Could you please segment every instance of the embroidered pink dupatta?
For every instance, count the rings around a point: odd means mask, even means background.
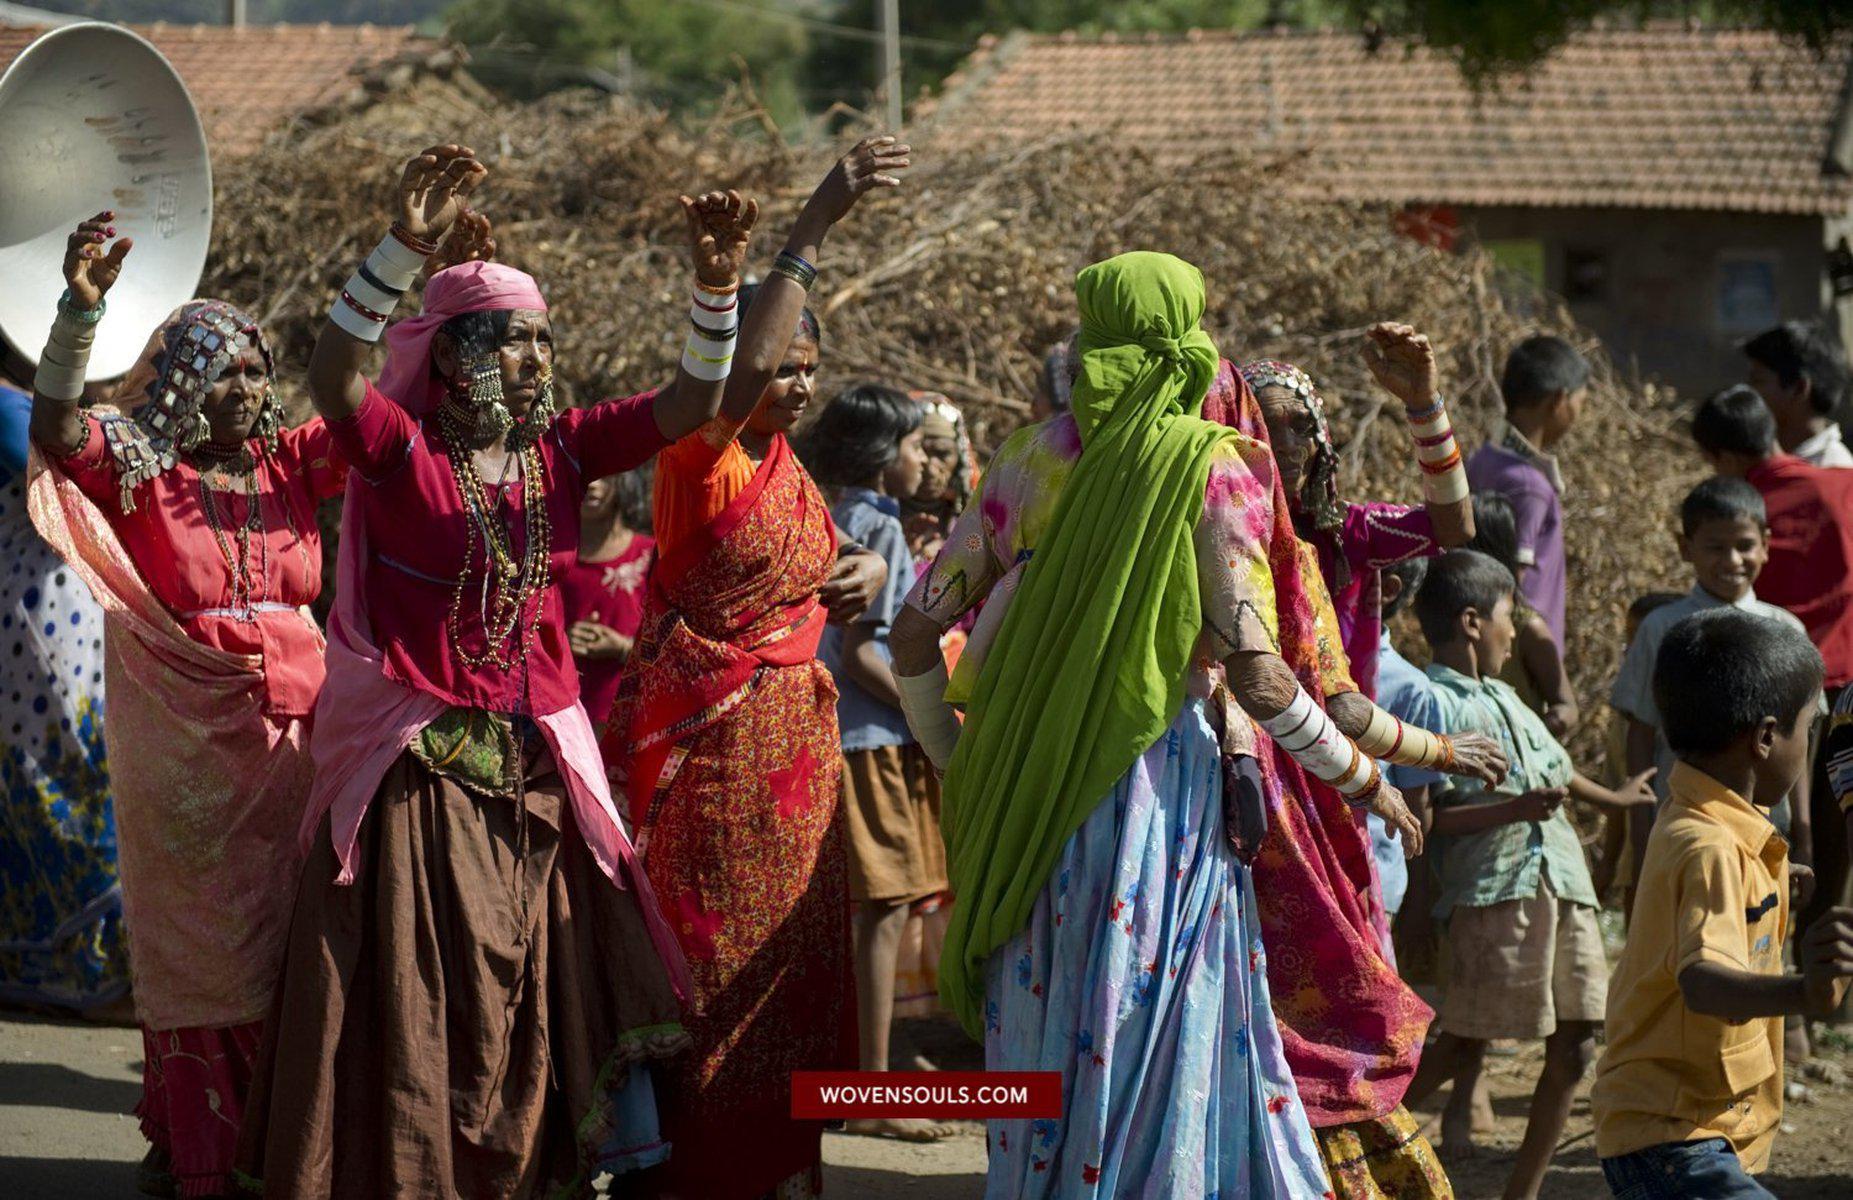
[[[29,462],[28,511],[37,530],[91,590],[105,613],[106,731],[119,842],[118,849],[138,1019],[153,1030],[241,1025],[265,1017],[279,967],[302,856],[294,834],[311,781],[307,724],[265,715],[262,659],[218,650],[193,640],[149,589],[101,510],[34,447]],[[218,554],[209,540],[196,552]]]

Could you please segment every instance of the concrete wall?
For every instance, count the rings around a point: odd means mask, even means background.
[[[1461,210],[1461,225],[1485,243],[1540,242],[1545,288],[1566,299],[1579,320],[1602,336],[1615,360],[1695,396],[1743,378],[1744,363],[1735,346],[1762,326],[1771,299],[1780,319],[1821,317],[1829,308],[1824,266],[1825,224],[1820,218],[1643,210],[1490,208]],[[1578,262],[1600,266],[1601,280],[1593,295],[1577,295],[1592,273],[1577,270]]]

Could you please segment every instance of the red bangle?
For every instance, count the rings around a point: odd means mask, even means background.
[[[411,251],[425,257],[435,254],[439,248],[437,243],[413,235],[403,227],[402,222],[394,221],[389,228],[390,235]]]
[[[1441,475],[1449,472],[1461,465],[1462,457],[1458,448],[1444,459],[1436,463],[1423,462],[1419,464],[1424,472],[1431,475]]]
[[[341,298],[349,307],[368,320],[383,325],[389,320],[388,315],[371,309],[361,304],[348,291],[343,290]]]

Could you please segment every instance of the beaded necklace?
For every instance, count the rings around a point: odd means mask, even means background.
[[[268,566],[268,543],[263,536],[264,529],[255,469],[247,456],[238,473],[242,479],[247,508],[245,519],[231,531],[237,550],[228,539],[215,494],[202,472],[198,480],[202,506],[210,529],[231,573],[231,601],[229,605],[234,619],[250,623],[256,619],[255,604],[263,600],[267,592]],[[255,575],[251,568],[251,546],[254,534],[257,540],[259,559]]]
[[[505,672],[524,660],[540,628],[544,592],[551,586],[550,563],[551,530],[539,447],[531,442],[510,453],[519,463],[523,493],[525,542],[520,562],[516,562],[501,512],[500,494],[492,505],[476,468],[468,435],[475,425],[477,413],[450,397],[438,409],[438,425],[448,450],[448,460],[466,511],[464,556],[447,615],[447,630],[458,657],[473,670],[491,665]],[[464,647],[461,615],[479,542],[482,548],[484,567],[477,598],[486,649],[479,655]]]

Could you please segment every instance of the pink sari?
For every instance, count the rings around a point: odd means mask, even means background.
[[[1257,735],[1270,804],[1269,827],[1253,869],[1267,958],[1270,990],[1288,1061],[1312,1124],[1318,1129],[1381,1118],[1398,1108],[1415,1069],[1432,1012],[1382,956],[1371,850],[1363,821],[1330,787],[1312,778],[1267,738]],[[1310,550],[1297,538],[1276,476],[1275,523],[1268,554],[1275,583],[1281,653],[1314,700],[1355,689],[1339,639],[1332,604]],[[1224,361],[1206,399],[1203,415],[1267,443],[1267,429],[1249,388]]]

